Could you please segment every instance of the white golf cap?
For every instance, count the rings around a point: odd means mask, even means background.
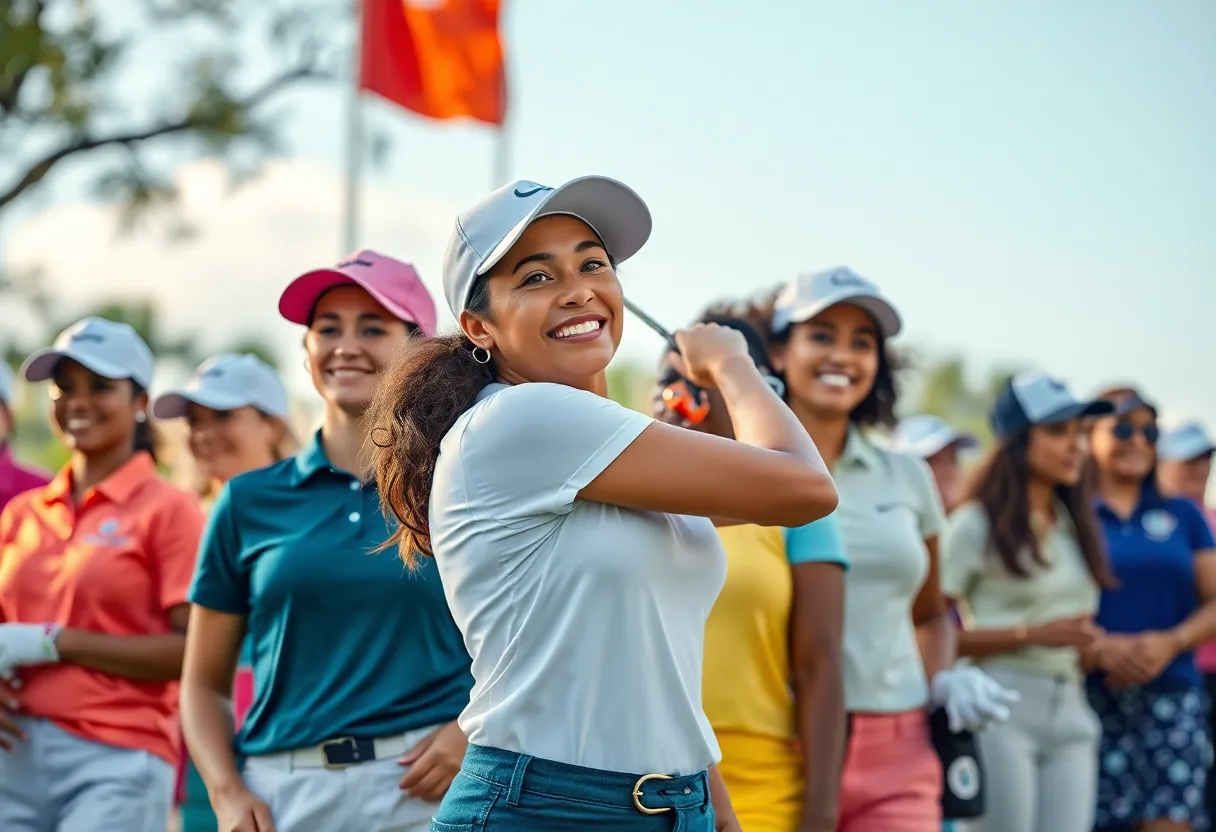
[[[130,325],[95,317],[88,317],[74,324],[59,335],[51,347],[40,350],[29,356],[22,365],[23,376],[30,382],[51,380],[60,361],[65,358],[76,361],[95,374],[110,379],[130,379],[145,390],[151,386],[154,369],[153,356],[148,346]]]
[[[184,388],[169,392],[156,398],[152,405],[153,416],[158,419],[171,419],[184,417],[192,403],[217,411],[229,411],[248,406],[270,416],[286,418],[288,414],[288,404],[286,390],[275,370],[254,355],[225,353],[211,356],[197,368]]]
[[[571,215],[587,223],[600,238],[610,256],[619,263],[636,254],[648,239],[652,229],[652,218],[646,204],[632,189],[613,179],[600,176],[585,176],[555,188],[524,180],[505,185],[457,217],[444,259],[443,280],[445,296],[453,315],[459,318],[467,303],[476,280],[487,273],[506,253],[534,220],[551,215]]]
[[[14,377],[11,369],[6,361],[0,359],[0,403],[7,406],[12,403],[13,387]]]
[[[890,445],[892,450],[915,455],[925,460],[952,445],[963,450],[973,449],[978,446],[978,440],[971,434],[957,430],[942,418],[931,415],[917,415],[902,420],[893,433]]]
[[[846,267],[841,266],[827,270],[799,275],[787,284],[776,299],[772,321],[773,334],[783,333],[792,325],[808,321],[827,309],[840,303],[848,303],[864,310],[874,318],[884,339],[898,335],[902,327],[901,318],[893,305],[883,297],[877,286]]]
[[[992,408],[990,420],[994,432],[998,437],[1005,438],[1037,425],[1059,424],[1079,418],[1106,415],[1115,411],[1115,404],[1104,400],[1078,400],[1062,381],[1040,372],[1030,371],[1015,375],[999,393]]]
[[[1199,422],[1189,420],[1161,433],[1157,445],[1159,459],[1171,461],[1190,461],[1216,453],[1216,443]]]

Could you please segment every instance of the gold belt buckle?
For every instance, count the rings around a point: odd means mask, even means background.
[[[643,797],[642,786],[645,783],[652,780],[669,780],[674,779],[669,775],[656,773],[643,775],[636,781],[632,795],[633,802],[635,806],[641,813],[649,815],[659,814],[671,811],[671,807],[651,808],[644,806],[641,802],[641,797]]]

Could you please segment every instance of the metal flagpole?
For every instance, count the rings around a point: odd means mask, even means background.
[[[351,76],[348,104],[346,146],[346,178],[345,183],[342,249],[339,256],[355,251],[358,245],[359,223],[359,203],[363,137],[361,103],[361,59],[362,13],[360,0],[353,0],[355,33],[352,50]]]
[[[505,122],[495,130],[493,162],[493,167],[491,189],[495,190],[507,182],[509,178],[510,160],[509,134]]]
[[[495,190],[509,181],[511,163],[508,121],[510,113],[509,98],[511,87],[508,77],[509,71],[509,64],[504,55],[501,75],[503,118],[495,130],[492,167],[492,177],[491,190]]]

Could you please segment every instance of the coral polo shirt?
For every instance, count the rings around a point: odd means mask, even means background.
[[[168,610],[185,603],[204,521],[196,498],[158,478],[152,458],[142,451],[85,494],[78,505],[73,500],[70,469],[64,468],[47,486],[16,496],[0,515],[0,621],[32,623],[56,622],[65,627],[125,637],[171,633]],[[177,755],[177,682],[139,682],[68,663],[20,669],[22,686],[18,693],[23,714],[49,719],[65,730],[88,740],[117,747],[144,750],[175,763]]]

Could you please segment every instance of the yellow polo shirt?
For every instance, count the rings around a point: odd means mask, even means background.
[[[791,675],[789,626],[793,602],[792,567],[798,563],[823,562],[845,564],[842,538],[834,515],[796,530],[744,525],[717,529],[727,554],[727,579],[707,621],[703,678],[703,705],[723,752],[719,767],[742,827],[750,832],[793,832],[801,815],[804,780],[800,755],[795,751],[796,721]]]

